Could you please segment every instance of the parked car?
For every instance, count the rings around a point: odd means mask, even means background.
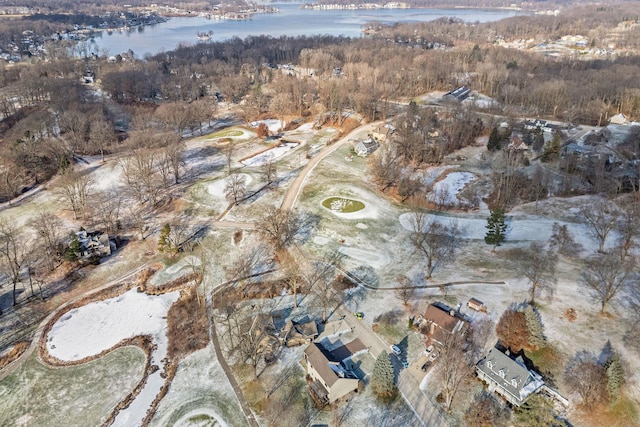
[[[409,363],[406,361],[401,362],[403,363],[403,368],[405,368],[405,369],[409,367]]]
[[[434,350],[434,346],[433,345],[429,345],[425,350],[424,352],[425,356],[429,356],[433,351]]]
[[[357,319],[362,320],[364,317],[364,313],[362,312],[355,312],[354,315]]]
[[[393,353],[398,356],[402,354],[402,353],[401,349],[397,346],[395,345],[391,345],[390,348]]]
[[[431,362],[435,361],[438,356],[440,355],[439,351],[434,351],[429,355],[428,360]]]
[[[426,362],[422,365],[421,370],[424,372],[426,372],[430,366],[432,362],[428,361]]]

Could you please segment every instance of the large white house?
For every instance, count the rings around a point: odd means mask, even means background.
[[[540,390],[545,384],[541,376],[534,371],[528,369],[525,365],[521,355],[514,359],[496,348],[492,348],[485,358],[480,361],[476,366],[476,373],[479,378],[488,385],[489,391],[494,392],[502,396],[513,406],[520,406],[532,394]]]

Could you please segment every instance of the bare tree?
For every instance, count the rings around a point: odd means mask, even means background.
[[[322,322],[326,322],[328,309],[338,304],[340,300],[335,288],[334,283],[337,276],[337,272],[342,262],[343,255],[339,251],[334,251],[324,255],[321,259],[313,261],[310,265],[308,265],[304,274],[310,289],[321,306],[323,310]]]
[[[577,257],[582,250],[582,245],[576,242],[573,236],[568,229],[567,224],[561,225],[557,222],[554,222],[552,226],[552,234],[549,241],[549,245],[552,250],[556,251],[560,254],[570,258]]]
[[[117,233],[122,228],[120,213],[123,200],[123,195],[117,190],[113,190],[97,191],[92,197],[91,210],[91,217],[95,227],[100,228],[112,235]]]
[[[36,232],[40,239],[39,241],[46,259],[46,264],[50,272],[55,269],[56,262],[60,259],[59,246],[61,243],[63,234],[62,232],[62,221],[56,216],[49,212],[39,212],[30,223],[30,225]]]
[[[261,174],[264,176],[267,186],[271,185],[277,177],[277,167],[272,157],[270,157],[264,164],[261,168]]]
[[[508,256],[515,271],[528,279],[530,283],[529,294],[529,300],[531,304],[535,304],[535,299],[540,291],[544,290],[547,294],[552,295],[555,287],[556,279],[555,275],[558,258],[557,253],[548,249],[541,243],[536,241],[531,243],[528,247],[514,249],[509,252]]]
[[[225,184],[224,193],[227,200],[228,201],[237,205],[242,201],[246,193],[246,176],[242,174],[234,173],[225,178]]]
[[[640,209],[636,203],[629,203],[624,208],[618,218],[616,225],[616,229],[618,233],[618,247],[621,257],[624,258],[628,255],[632,248],[637,245],[637,241],[640,236]]]
[[[89,130],[89,142],[92,146],[94,150],[96,150],[100,153],[102,162],[105,162],[105,151],[108,150],[115,141],[115,136],[113,126],[103,118],[91,122]]]
[[[465,344],[466,339],[464,335],[459,333],[447,334],[444,340],[438,365],[437,376],[439,380],[444,406],[451,411],[453,401],[457,393],[465,381],[473,374],[475,365],[475,360],[471,351],[465,349],[467,346]]]
[[[631,281],[631,275],[636,265],[636,259],[622,259],[616,254],[601,254],[590,258],[585,264],[585,268],[582,275],[582,282],[591,293],[592,297],[600,306],[600,312],[604,313],[607,306],[620,292],[630,285]]]
[[[93,182],[89,176],[72,170],[67,170],[60,179],[58,188],[54,191],[64,202],[68,203],[74,214],[75,219],[77,219],[81,216],[85,216],[87,204]]]
[[[369,163],[370,172],[374,180],[383,192],[384,191],[397,183],[401,175],[401,171],[398,160],[398,157],[394,149],[389,145],[383,145],[376,155],[372,157]]]
[[[295,242],[305,225],[303,216],[296,211],[289,211],[274,207],[268,207],[263,215],[256,224],[257,229],[273,247],[276,252],[283,250],[291,244]]]
[[[413,211],[410,216],[411,224],[411,232],[410,236],[411,242],[414,246],[425,258],[427,262],[426,274],[426,278],[430,279],[435,268],[447,261],[451,261],[460,242],[460,232],[456,223],[445,225],[429,217],[427,213],[420,211]]]
[[[404,306],[408,306],[410,300],[414,299],[417,293],[415,288],[412,283],[411,279],[404,275],[397,277],[398,287],[395,291],[395,296],[402,302]]]
[[[129,189],[140,204],[150,201],[154,207],[159,201],[162,188],[162,181],[159,175],[157,165],[158,156],[152,149],[136,149],[128,156],[120,160],[123,170],[124,177]]]
[[[606,240],[610,232],[615,229],[618,210],[616,206],[611,202],[599,199],[592,203],[586,204],[582,206],[580,211],[586,222],[589,227],[590,232],[597,241],[599,246],[597,252],[604,253]]]
[[[604,367],[599,364],[596,356],[588,352],[584,351],[577,354],[569,365],[564,376],[565,383],[579,394],[581,398],[581,403],[585,408],[594,407],[598,404],[606,401],[607,392],[606,387],[607,381]]]
[[[27,248],[29,245],[25,237],[14,224],[14,221],[4,217],[0,219],[0,266],[12,284],[13,288],[13,304],[17,304],[17,285],[21,280],[21,271],[27,259]]]
[[[164,146],[162,150],[162,161],[168,165],[173,175],[174,184],[178,184],[180,179],[180,174],[187,164],[184,160],[185,144],[182,139],[172,133],[164,134]]]

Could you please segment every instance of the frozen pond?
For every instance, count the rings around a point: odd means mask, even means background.
[[[157,347],[151,354],[151,364],[160,366],[160,369],[150,374],[143,389],[128,407],[119,412],[113,424],[115,426],[139,426],[165,381],[162,377],[162,360],[167,356],[168,338],[166,334],[167,324],[166,316],[169,309],[179,297],[179,292],[175,291],[161,295],[153,296],[132,289],[116,297],[96,302],[71,310],[59,319],[48,333],[46,346],[50,355],[64,361],[78,361],[98,354],[115,346],[123,340],[142,335],[151,335]]]

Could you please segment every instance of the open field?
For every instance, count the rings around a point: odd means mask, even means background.
[[[96,360],[75,366],[51,368],[42,364],[34,353],[19,369],[0,381],[0,425],[30,426],[62,425],[83,427],[89,425],[97,425],[103,422],[115,407],[137,384],[143,372],[146,358],[143,352],[135,347],[122,347]]]

